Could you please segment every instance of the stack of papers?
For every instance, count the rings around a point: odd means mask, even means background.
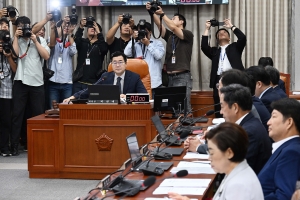
[[[170,179],[166,179],[162,182],[158,188],[157,187],[153,193],[154,194],[168,194],[168,192],[175,192],[182,195],[203,195],[206,189],[209,185],[211,181],[211,179],[199,179],[179,178],[172,178]]]
[[[176,166],[178,167],[173,167],[170,172],[175,174],[176,173],[181,170],[187,170],[189,174],[216,174],[214,170],[211,167],[209,161],[197,162],[186,162],[182,161]]]
[[[209,155],[207,154],[200,154],[196,152],[187,152],[185,156],[184,155],[183,159],[206,159],[206,161],[209,157]]]

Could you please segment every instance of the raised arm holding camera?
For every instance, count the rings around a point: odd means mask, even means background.
[[[107,33],[106,36],[106,42],[107,42],[110,53],[111,54],[112,54],[117,51],[124,52],[124,50],[127,45],[131,40],[132,30],[133,25],[134,27],[134,21],[129,13],[121,15],[118,16],[118,20]],[[116,31],[117,33],[118,28],[120,28],[120,36],[119,38],[115,37]]]
[[[213,88],[213,93],[214,103],[218,104],[220,101],[218,93],[218,89],[216,88],[216,84],[219,83],[220,76],[223,72],[233,68],[233,69],[244,70],[244,67],[242,61],[242,55],[244,48],[246,44],[246,36],[236,26],[232,24],[230,19],[225,19],[224,22],[223,28],[218,29],[215,36],[219,47],[211,47],[209,44],[208,37],[211,26],[215,26],[222,25],[217,20],[213,19],[211,20],[207,20],[205,26],[205,30],[202,36],[201,47],[202,52],[210,59],[212,60],[212,64],[210,76],[210,88]],[[230,32],[226,29],[231,29],[238,39],[237,42],[230,43]],[[221,109],[220,105],[216,105],[214,110],[218,111]],[[223,117],[219,113],[215,113],[216,117]]]
[[[73,94],[83,89],[87,89],[87,85],[95,83],[99,79],[101,75],[103,61],[106,54],[108,50],[107,44],[104,39],[101,26],[95,21],[94,17],[90,16],[89,17],[81,19],[79,27],[75,35],[76,48],[78,49],[77,65],[76,69],[73,74]],[[87,38],[82,38],[84,29],[84,27],[87,27]]]
[[[0,141],[0,147],[1,155],[5,157],[11,155],[9,147],[9,137],[11,133],[11,119],[10,117],[12,109],[12,78],[12,73],[15,73],[17,67],[15,58],[13,59],[10,47],[11,47],[10,40],[10,35],[9,31],[5,30],[0,30],[0,55],[1,59],[0,66],[0,103],[1,107],[0,112],[0,130],[1,134]]]
[[[124,54],[128,57],[142,58],[143,59],[147,62],[149,69],[151,80],[151,89],[156,88],[162,85],[162,60],[161,60],[165,53],[165,49],[163,43],[159,40],[151,38],[152,31],[151,30],[151,24],[145,20],[140,20],[138,26],[137,24],[138,31],[135,31],[134,34],[134,46],[135,52],[134,50],[134,55],[132,55],[132,45],[131,41],[126,47],[124,51]]]
[[[176,14],[170,19],[166,16],[162,9],[160,1],[156,1],[151,3],[149,1],[146,5],[146,8],[153,17],[154,21],[158,28],[160,28],[160,20],[158,16],[160,16],[166,25],[170,30],[166,29],[162,24],[162,30],[161,35],[163,39],[167,42],[166,49],[166,55],[165,60],[169,81],[168,86],[187,86],[187,93],[186,91],[188,110],[192,109],[190,101],[192,86],[192,77],[190,71],[190,64],[191,60],[193,43],[193,39],[194,35],[191,31],[185,29],[186,25],[186,20],[184,16],[180,14]]]
[[[19,58],[16,73],[14,80],[13,91],[13,101],[12,124],[11,146],[12,150],[12,155],[15,156],[19,155],[18,148],[21,130],[22,123],[27,102],[32,113],[31,117],[39,115],[44,113],[44,92],[43,69],[42,71],[43,63],[43,59],[48,60],[50,55],[49,53],[50,51],[45,39],[37,36],[31,32],[31,23],[28,17],[23,16],[18,18],[16,22],[18,27],[15,34],[13,43],[13,47],[15,51]]]

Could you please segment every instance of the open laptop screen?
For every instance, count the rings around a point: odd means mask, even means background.
[[[135,131],[134,133],[133,133],[126,138],[127,143],[128,145],[130,156],[132,160],[132,161],[136,161],[136,160],[141,158],[141,153],[140,155],[139,147]]]
[[[151,117],[151,119],[157,130],[160,136],[163,137],[166,135],[166,131],[164,126],[159,116],[157,115],[155,115]]]

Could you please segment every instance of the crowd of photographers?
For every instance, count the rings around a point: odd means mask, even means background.
[[[72,14],[62,17],[60,11],[56,9],[47,13],[45,18],[38,22],[32,23],[28,17],[20,15],[14,6],[8,6],[0,10],[0,53],[1,57],[0,70],[0,136],[0,148],[2,156],[19,156],[19,145],[27,152],[26,119],[39,115],[52,108],[52,101],[61,102],[73,94],[86,88],[97,81],[105,71],[106,67],[102,66],[105,57],[109,51],[111,55],[117,51],[125,53],[127,57],[144,59],[148,63],[152,89],[162,86],[162,58],[167,54],[166,63],[171,63],[169,71],[171,71],[169,86],[187,85],[190,93],[191,85],[190,64],[193,41],[193,35],[190,31],[184,30],[186,23],[185,18],[178,13],[171,19],[165,17],[159,3],[148,3],[145,7],[160,30],[161,35],[167,42],[166,50],[161,41],[153,38],[153,25],[141,19],[137,25],[129,13],[118,16],[118,20],[107,33],[105,38],[101,27],[92,16],[78,19],[75,5],[72,5]],[[49,38],[45,38],[46,29],[44,25],[50,22]],[[73,57],[77,53],[77,65],[73,71]],[[120,30],[120,38],[114,37],[119,28]],[[163,19],[170,31],[161,24]],[[86,37],[83,36],[86,28]]]

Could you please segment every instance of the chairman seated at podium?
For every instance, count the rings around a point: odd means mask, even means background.
[[[111,57],[112,68],[113,70],[112,72],[104,73],[101,77],[95,84],[96,85],[102,84],[115,85],[119,85],[120,89],[120,98],[125,98],[126,93],[147,93],[147,91],[144,86],[141,80],[139,75],[126,69],[127,63],[127,58],[124,53],[118,51],[114,53],[113,53]],[[76,93],[72,96],[64,100],[63,102],[68,102],[72,99],[88,99],[89,95],[88,89],[84,89]]]

